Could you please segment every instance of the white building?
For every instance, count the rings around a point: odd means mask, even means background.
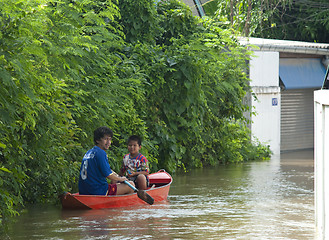
[[[314,147],[314,110],[313,91],[321,88],[325,77],[329,53],[329,44],[323,44],[281,40],[264,39],[256,38],[241,38],[240,43],[249,47],[254,51],[255,55],[250,61],[249,78],[250,76],[252,90],[258,100],[251,99],[250,104],[258,115],[250,117],[252,122],[251,127],[252,135],[263,143],[269,144],[272,151],[276,154],[285,151],[304,149],[310,149]]]
[[[251,80],[251,84],[252,90],[258,100],[249,99],[249,103],[258,115],[250,117],[252,122],[250,126],[253,137],[263,143],[269,145],[274,154],[278,154],[283,151],[288,151],[314,148],[314,109],[313,94],[314,90],[320,89],[323,83],[329,61],[329,44],[324,44],[282,40],[278,40],[255,38],[241,38],[239,42],[243,45],[250,45],[250,48],[254,51],[255,55],[250,62],[249,76]],[[181,0],[190,7],[194,15],[200,17],[204,16],[202,5],[206,0]]]

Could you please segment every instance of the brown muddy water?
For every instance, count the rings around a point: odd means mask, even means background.
[[[174,180],[169,193],[168,201],[141,207],[96,210],[74,211],[63,210],[58,206],[34,206],[29,208],[27,212],[16,218],[16,222],[11,225],[7,233],[0,235],[0,239],[57,239],[66,239],[70,240],[83,239],[217,239],[315,239],[314,202],[314,186],[313,151],[299,151],[274,156],[268,161],[254,162],[196,170],[183,174],[182,173],[173,175]]]

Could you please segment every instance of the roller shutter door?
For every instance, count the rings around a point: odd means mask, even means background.
[[[313,148],[314,144],[314,110],[313,93],[315,89],[294,89],[292,90],[286,90],[281,92],[281,151],[288,151],[293,150]]]

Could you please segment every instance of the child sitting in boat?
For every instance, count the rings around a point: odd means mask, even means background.
[[[123,160],[123,164],[119,174],[122,177],[125,173],[129,180],[133,181],[138,189],[142,190],[146,190],[148,188],[149,182],[148,176],[149,174],[148,159],[140,153],[139,152],[141,148],[141,139],[138,135],[133,135],[129,137],[128,142],[128,146],[127,146],[129,153],[124,156]]]

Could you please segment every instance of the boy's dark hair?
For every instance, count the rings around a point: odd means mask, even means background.
[[[113,137],[113,133],[112,130],[107,127],[104,126],[102,127],[97,128],[94,132],[94,141],[95,145],[97,145],[97,141],[104,137],[106,135],[110,136],[111,138]]]
[[[129,144],[130,141],[137,141],[137,142],[140,147],[141,143],[141,138],[137,135],[133,135],[129,137],[127,143]]]

